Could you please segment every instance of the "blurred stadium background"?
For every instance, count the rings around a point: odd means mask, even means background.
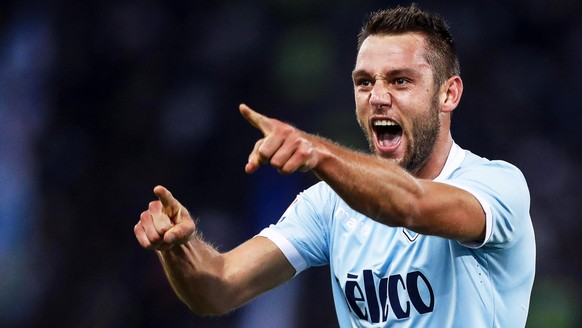
[[[356,37],[366,12],[409,2],[360,0],[156,1],[0,1],[0,327],[29,327],[337,327],[326,268],[312,269],[240,310],[222,318],[198,318],[190,314],[169,289],[155,255],[140,248],[131,229],[146,206],[155,184],[164,184],[201,219],[199,228],[223,251],[235,246],[276,220],[297,193],[316,181],[310,173],[281,176],[268,167],[248,177],[243,170],[247,156],[259,134],[238,115],[238,103],[245,102],[258,110],[354,148],[365,149],[365,143],[354,118],[350,74],[354,63]],[[582,124],[582,3],[578,0],[530,0],[492,1],[443,0],[417,2],[422,8],[439,12],[449,21],[457,42],[465,85],[464,97],[452,120],[455,142],[482,156],[507,160],[520,167],[528,179],[532,195],[532,214],[538,242],[537,277],[531,304],[528,327],[580,327],[582,257],[577,246],[582,237],[581,172]]]

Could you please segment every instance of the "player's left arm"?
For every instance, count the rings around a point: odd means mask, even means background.
[[[482,242],[485,236],[486,226],[486,217],[483,207],[477,198],[467,191],[451,185],[430,180],[416,178],[395,163],[369,155],[352,151],[323,140],[320,147],[326,150],[320,153],[317,163],[312,169],[315,174],[330,185],[352,208],[381,223],[391,226],[402,226],[422,234],[439,236],[464,242]]]
[[[381,223],[391,226],[401,226],[423,234],[435,235],[464,242],[482,242],[485,235],[485,213],[479,201],[470,193],[457,187],[429,180],[417,179],[396,164],[367,154],[350,150],[322,138],[308,134],[290,125],[257,113],[245,105],[240,105],[241,114],[253,125],[263,132],[264,137],[258,141],[250,155],[245,169],[247,173],[252,173],[263,164],[270,164],[286,175],[297,170],[306,171],[311,170],[319,177],[330,185],[352,208]]]

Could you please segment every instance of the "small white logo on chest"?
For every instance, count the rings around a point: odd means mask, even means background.
[[[337,220],[341,222],[346,226],[348,230],[355,231],[359,230],[360,233],[364,236],[368,236],[371,232],[372,229],[370,224],[365,222],[366,220],[362,219],[358,219],[350,216],[350,213],[341,207],[339,207],[334,214],[334,216]]]

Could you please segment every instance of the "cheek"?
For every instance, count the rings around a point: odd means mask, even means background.
[[[363,122],[363,118],[361,116],[360,111],[356,108],[355,112],[356,116],[357,122],[361,128],[364,128]]]
[[[366,111],[365,108],[357,104],[356,105],[355,112],[358,124],[363,128],[365,127],[365,124],[367,121]]]
[[[354,90],[354,95],[355,103],[359,105],[363,105],[367,103],[368,103],[368,99],[370,96],[370,92],[365,91],[361,90]]]
[[[365,95],[359,94],[356,93],[355,98],[356,114],[358,115],[362,115],[364,114],[366,109],[368,106],[368,99]]]

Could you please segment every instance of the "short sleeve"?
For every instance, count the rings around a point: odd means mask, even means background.
[[[524,230],[522,227],[530,221],[529,211],[530,197],[527,184],[521,171],[514,166],[504,161],[487,161],[479,164],[466,166],[454,172],[451,178],[442,182],[458,187],[474,195],[481,204],[486,216],[486,235],[483,244],[462,244],[468,247],[475,248],[486,246],[498,248],[506,248],[513,244]]]
[[[321,182],[300,193],[287,209],[276,224],[271,225],[261,231],[258,235],[268,238],[276,244],[282,251],[298,273],[311,266],[317,266],[329,264],[329,223],[332,211],[330,207],[331,190],[325,183]]]

